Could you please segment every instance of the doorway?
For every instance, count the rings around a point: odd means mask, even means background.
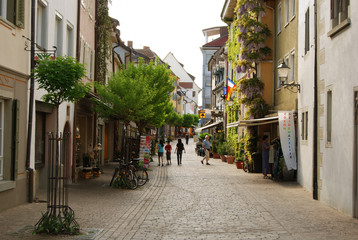
[[[358,91],[355,91],[354,94],[354,144],[353,149],[354,153],[353,154],[354,158],[353,167],[354,170],[353,175],[354,182],[353,183],[353,212],[354,210],[353,215],[355,218],[358,218],[358,151],[357,153],[358,147]]]

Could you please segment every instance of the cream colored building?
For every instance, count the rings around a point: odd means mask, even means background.
[[[30,38],[30,1],[21,0],[15,7],[14,1],[0,1],[0,34],[1,38],[0,51],[0,151],[0,211],[25,203],[28,199],[29,189],[27,182],[30,163],[26,161],[27,132],[28,106],[28,87],[30,68],[30,52],[25,50],[26,42],[29,50],[30,43],[23,36]],[[16,13],[16,18],[10,13]]]

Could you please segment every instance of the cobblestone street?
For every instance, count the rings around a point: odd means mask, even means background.
[[[70,207],[74,210],[83,235],[77,236],[45,236],[31,235],[31,230],[46,209],[46,203],[38,203],[28,204],[0,213],[0,223],[1,239],[134,239],[262,239],[358,239],[358,221],[312,199],[311,194],[293,182],[276,182],[263,178],[261,174],[250,174],[238,169],[234,166],[223,162],[219,159],[210,159],[210,166],[200,164],[201,157],[196,156],[192,139],[186,147],[187,153],[183,153],[183,165],[177,166],[176,157],[172,152],[172,166],[157,167],[157,158],[151,163],[150,180],[146,185],[135,190],[116,189],[108,187],[114,165],[107,166],[103,175],[96,179],[84,180],[70,186]]]

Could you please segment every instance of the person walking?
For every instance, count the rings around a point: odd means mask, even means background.
[[[211,144],[209,140],[209,135],[207,135],[206,134],[205,139],[203,142],[203,147],[205,152],[205,156],[204,157],[201,161],[202,165],[203,164],[204,160],[206,160],[206,165],[210,165],[208,161],[209,161],[210,157],[210,154]]]
[[[177,143],[175,151],[177,154],[177,159],[178,165],[181,165],[182,159],[182,152],[184,151],[185,154],[186,152],[184,146],[184,145],[181,140],[182,139],[178,139],[178,143]]]
[[[163,158],[164,148],[163,140],[160,140],[158,146],[158,166],[164,166],[164,162]],[[162,165],[161,163],[162,161]]]
[[[265,135],[263,136],[262,149],[262,172],[264,176],[265,179],[269,177],[266,175],[271,173],[271,170],[270,172],[269,156],[270,144],[268,143],[268,139],[269,140],[267,135]]]
[[[165,146],[166,154],[167,165],[171,165],[171,152],[172,148],[170,144],[170,141],[167,141],[167,145]]]
[[[188,145],[189,139],[189,134],[187,133],[185,137],[186,141],[186,145]]]

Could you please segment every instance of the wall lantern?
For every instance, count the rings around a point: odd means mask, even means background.
[[[286,79],[288,78],[289,69],[290,69],[286,64],[284,60],[282,63],[278,65],[277,69],[279,78],[280,78],[281,84],[281,86],[297,87],[298,91],[299,93],[300,91],[300,84],[296,84],[294,83],[290,84],[286,83]]]

